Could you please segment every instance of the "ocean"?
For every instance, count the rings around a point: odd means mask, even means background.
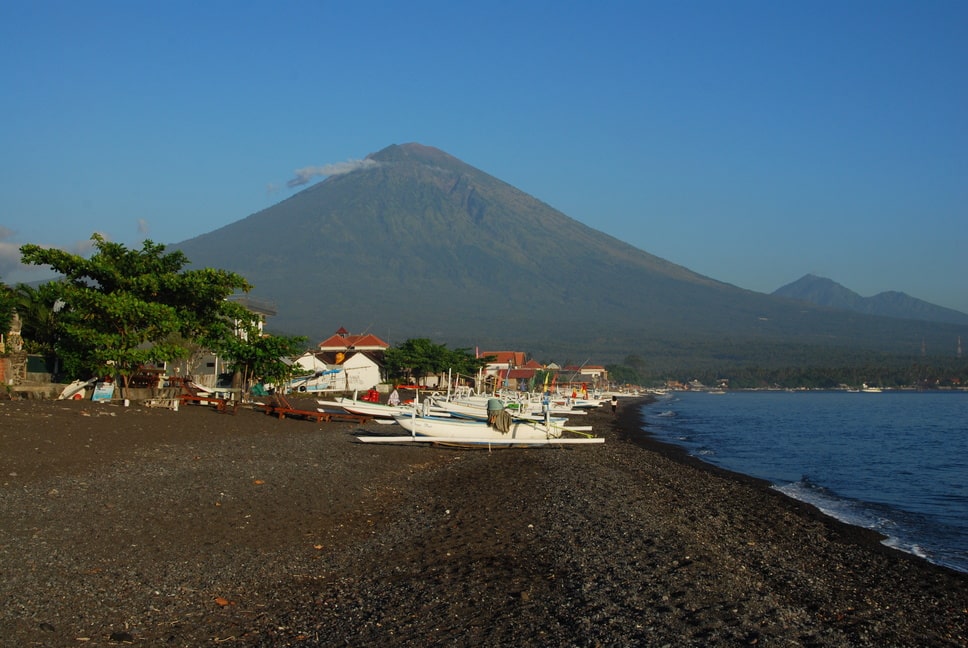
[[[691,454],[713,465],[767,480],[786,495],[807,502],[843,522],[879,531],[887,538],[884,544],[968,574],[968,392],[886,391],[882,393],[741,391],[724,393],[677,392],[643,407],[647,431],[658,439],[682,446]]]

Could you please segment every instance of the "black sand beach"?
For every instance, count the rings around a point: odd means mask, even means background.
[[[361,429],[385,431],[385,426],[281,420],[245,408],[233,416],[199,405],[174,411],[85,402],[2,401],[0,410],[0,646],[331,646],[335,645],[600,646],[756,645],[761,646],[968,646],[968,577],[887,548],[871,533],[838,523],[754,480],[711,468],[643,435],[635,401],[623,401],[617,417],[604,410],[585,418],[607,441],[605,445],[492,451],[359,444],[352,436]]]

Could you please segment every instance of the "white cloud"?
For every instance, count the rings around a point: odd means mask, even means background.
[[[348,160],[344,162],[333,163],[321,166],[312,166],[294,170],[295,176],[287,182],[287,187],[291,188],[303,185],[307,183],[315,177],[321,177],[339,175],[362,169],[370,168],[378,165],[377,161],[370,159],[365,159],[361,160]]]
[[[4,278],[15,271],[24,268],[20,263],[20,256],[19,245],[2,241],[0,241],[0,278]]]
[[[19,249],[21,244],[7,241],[15,236],[15,232],[7,227],[0,226],[0,280],[4,280],[5,283],[11,283],[6,279],[9,275],[26,268],[20,262],[21,254]]]
[[[23,243],[6,240],[14,237],[16,233],[0,225],[0,281],[8,285],[31,282],[48,279],[54,275],[49,266],[43,266],[25,265],[20,262],[21,258],[20,248]],[[57,246],[38,244],[44,247],[61,249],[71,254],[87,257],[93,248],[93,240],[80,240],[65,246]]]

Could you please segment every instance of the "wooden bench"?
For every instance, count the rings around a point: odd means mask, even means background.
[[[241,402],[220,397],[202,394],[199,390],[191,386],[190,381],[186,380],[182,382],[182,392],[178,397],[181,404],[195,403],[207,405],[214,404],[219,412],[235,414]]]
[[[263,405],[265,412],[283,419],[289,416],[308,419],[317,422],[348,422],[367,423],[372,417],[344,412],[321,411],[306,410],[293,407],[286,397],[280,393],[272,396],[270,401]]]
[[[214,404],[219,412],[235,414],[239,406],[240,402],[219,397],[188,394],[180,394],[179,399],[182,404],[192,403],[203,404]]]

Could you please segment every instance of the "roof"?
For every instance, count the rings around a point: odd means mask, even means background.
[[[369,351],[356,351],[346,355],[341,358],[337,356],[342,351],[327,351],[317,353],[316,356],[319,360],[329,365],[336,365],[345,364],[347,360],[358,355],[362,355],[370,359],[375,365],[382,366],[383,361],[382,354],[378,352]]]
[[[322,350],[376,349],[384,349],[389,348],[389,344],[372,334],[353,335],[347,334],[341,334],[338,332],[318,344],[318,348]]]
[[[511,366],[517,366],[524,365],[525,361],[525,353],[512,351],[484,351],[480,353],[480,358],[491,357],[495,358],[489,362],[492,364],[507,364]]]
[[[570,365],[562,368],[562,371],[567,373],[586,374],[605,373],[605,367],[598,365],[586,365],[578,366]]]

